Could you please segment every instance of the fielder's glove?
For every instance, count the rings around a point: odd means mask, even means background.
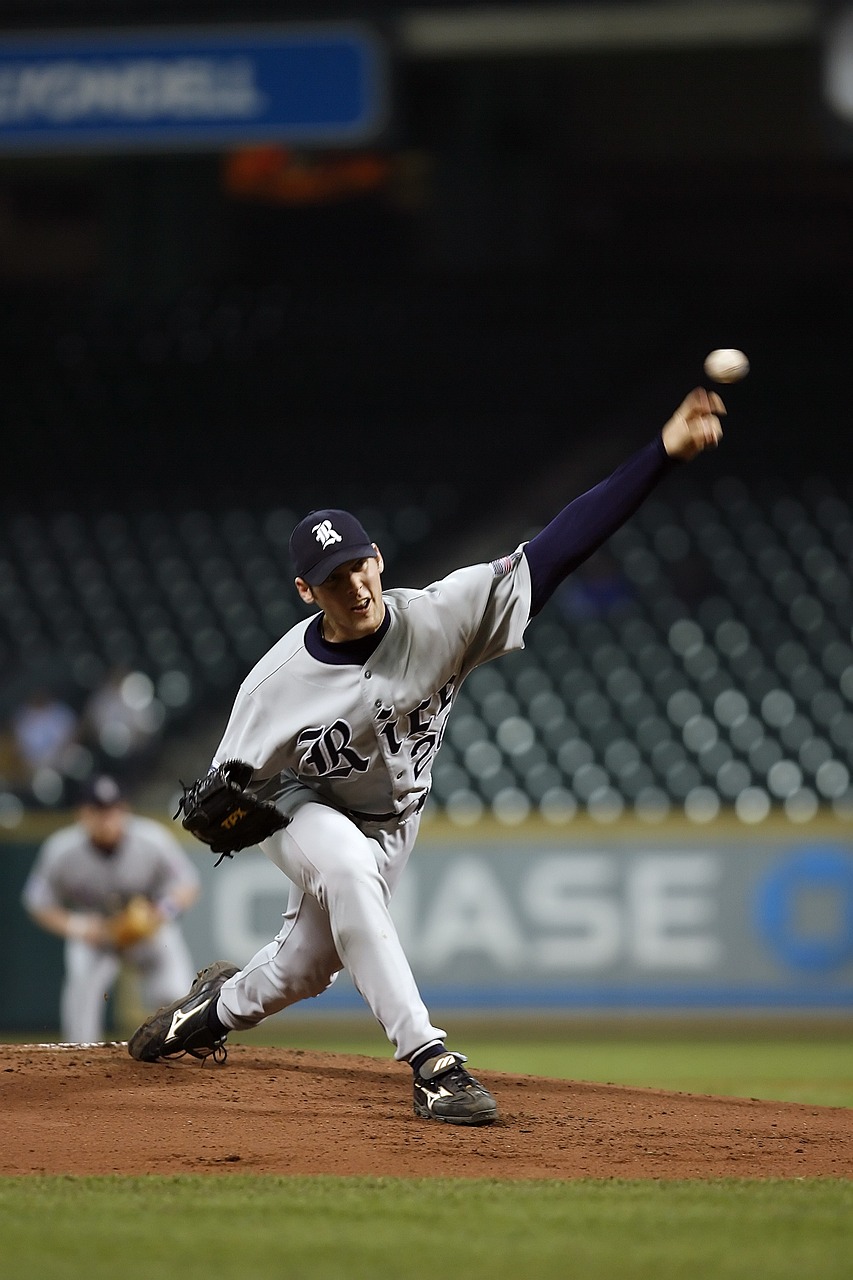
[[[273,804],[259,799],[243,789],[252,778],[253,768],[240,760],[230,760],[213,769],[205,776],[184,790],[175,817],[183,813],[182,826],[221,857],[216,864],[225,856],[232,857],[234,852],[259,843],[287,825],[288,821]]]
[[[123,910],[106,919],[105,926],[107,937],[112,946],[121,950],[150,937],[158,930],[163,922],[161,915],[151,901],[142,895],[132,897]]]

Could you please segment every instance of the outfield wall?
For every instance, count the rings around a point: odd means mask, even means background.
[[[647,830],[630,823],[606,828],[579,821],[558,831],[538,825],[511,832],[490,823],[465,832],[434,820],[424,830],[393,904],[395,920],[428,1003],[435,1007],[503,1011],[537,1008],[554,1012],[771,1011],[853,1013],[853,845],[849,828],[839,824],[765,824],[751,830],[722,820],[704,829],[677,824]],[[243,963],[279,930],[288,882],[256,849],[215,866],[198,845],[191,846],[205,884],[201,900],[184,921],[192,952],[199,966],[217,957]],[[9,1031],[55,1025],[62,945],[33,927],[19,907],[19,890],[38,843],[21,841],[0,848],[0,918],[11,956],[12,979],[0,999],[0,1027]],[[302,1007],[320,1012],[359,1009],[362,1002],[344,974],[323,997]]]

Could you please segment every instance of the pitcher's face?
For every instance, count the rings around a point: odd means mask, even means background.
[[[334,643],[359,639],[374,633],[383,621],[385,608],[382,596],[381,574],[385,564],[377,548],[376,556],[346,562],[333,570],[322,584],[311,586],[301,578],[296,579],[297,590],[305,603],[316,603],[323,612],[323,636],[328,641]]]

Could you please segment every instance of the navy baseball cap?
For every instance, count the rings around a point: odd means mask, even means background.
[[[121,787],[115,779],[107,775],[98,775],[93,778],[85,785],[81,797],[81,804],[103,809],[113,807],[123,803],[124,797]]]
[[[293,530],[290,540],[290,553],[297,576],[312,586],[321,585],[333,570],[345,562],[378,556],[376,550],[360,521],[349,512],[338,509],[323,509],[310,512]]]

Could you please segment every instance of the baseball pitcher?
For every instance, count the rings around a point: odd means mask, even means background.
[[[464,1068],[465,1056],[445,1047],[445,1031],[431,1022],[389,913],[389,902],[414,845],[435,759],[459,688],[474,668],[522,646],[525,629],[561,581],[622,525],[673,465],[719,443],[724,408],[720,397],[699,387],[689,395],[657,436],[602,483],[573,501],[529,542],[502,558],[459,570],[423,589],[382,590],[382,553],[352,513],[329,509],[312,512],[295,527],[290,540],[297,592],[316,611],[279,640],[242,683],[210,773],[188,790],[182,800],[183,824],[223,856],[255,841],[291,883],[280,934],[241,969],[221,961],[201,971],[185,998],[157,1012],[138,1029],[128,1045],[132,1057],[149,1062],[186,1053],[224,1058],[227,1032],[251,1028],[272,1013],[323,992],[344,968],[394,1046],[396,1058],[412,1066],[416,1115],[458,1125],[486,1125],[497,1117],[496,1099]]]

